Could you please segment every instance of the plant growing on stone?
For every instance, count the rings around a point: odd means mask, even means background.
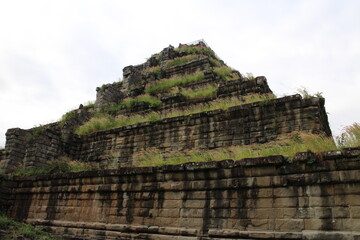
[[[29,134],[27,136],[27,141],[33,141],[37,139],[42,133],[45,129],[46,128],[42,125],[40,125],[35,127],[31,129],[30,128]]]
[[[304,87],[300,88],[298,88],[297,91],[304,99],[315,97],[320,98],[324,98],[323,95],[323,93],[321,92],[317,92],[313,94],[312,94]]]
[[[20,166],[16,171],[11,174],[14,176],[34,176],[44,174],[55,173],[59,173],[76,172],[93,170],[94,168],[92,167],[88,164],[84,162],[76,161],[70,159],[66,157],[62,157],[51,161],[47,164],[48,165],[31,168],[25,168],[25,166]]]
[[[195,99],[202,98],[212,97],[216,95],[217,87],[218,86],[212,85],[207,85],[203,87],[202,88],[193,90],[191,89],[187,90],[183,90],[181,93],[185,96],[191,99]]]
[[[337,149],[335,144],[332,138],[326,136],[308,133],[295,132],[285,135],[270,143],[236,146],[211,150],[202,151],[200,150],[191,150],[180,153],[169,153],[164,156],[158,151],[153,150],[150,154],[139,157],[138,166],[160,166],[168,164],[182,164],[188,162],[219,161],[227,159],[240,160],[246,158],[251,158],[275,155],[283,155],[291,160],[297,152],[308,152],[306,151],[319,152],[328,151]],[[151,161],[148,159],[161,159],[161,161]]]
[[[353,124],[344,128],[342,133],[336,138],[337,144],[338,146],[343,148],[348,147],[360,147],[360,123],[353,123]]]
[[[186,63],[202,57],[202,55],[201,55],[195,54],[197,55],[189,55],[177,58],[170,60],[166,63],[166,68],[168,68],[184,64]]]
[[[240,77],[233,73],[234,70],[231,68],[227,66],[222,66],[220,67],[215,67],[213,70],[213,72],[223,80],[233,80]]]
[[[183,85],[189,83],[199,81],[204,79],[204,73],[202,72],[196,72],[196,73],[179,77],[175,77],[168,79],[164,79],[153,83],[146,87],[145,91],[147,94],[154,95],[160,92],[166,91],[170,89],[175,86]]]
[[[254,80],[255,78],[253,74],[249,72],[246,73],[246,78],[249,80]]]
[[[240,98],[234,97],[225,99],[215,100],[211,102],[204,104],[194,105],[182,110],[176,109],[177,110],[167,111],[162,113],[158,112],[153,112],[143,115],[120,116],[116,117],[106,114],[101,114],[94,117],[75,130],[75,133],[79,135],[85,135],[90,133],[104,130],[111,129],[143,122],[150,122],[173,117],[184,116],[202,112],[206,111],[210,111],[218,109],[222,109],[225,110],[231,107],[254,102],[270,100],[276,97],[272,94],[265,95],[253,94]]]
[[[175,51],[180,52],[185,52],[187,54],[199,54],[208,56],[212,58],[217,59],[217,58],[214,51],[209,48],[196,46],[183,46],[180,48],[176,48]]]
[[[2,240],[20,239],[35,240],[61,240],[61,238],[52,237],[50,234],[44,231],[37,227],[35,227],[29,224],[18,222],[6,216],[2,215],[0,215],[0,230],[1,228],[0,236]]]

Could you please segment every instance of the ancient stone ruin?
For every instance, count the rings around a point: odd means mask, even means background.
[[[186,160],[192,150],[208,152],[229,148],[271,143],[294,132],[331,136],[323,99],[316,97],[304,98],[299,95],[276,98],[270,89],[265,77],[246,76],[226,65],[203,40],[190,44],[181,44],[176,48],[169,46],[159,53],[153,55],[143,64],[123,68],[123,81],[104,85],[96,89],[97,95],[94,103],[66,113],[61,121],[27,130],[17,128],[8,130],[5,149],[0,151],[0,172],[10,174],[19,168],[32,169],[48,165],[52,161],[63,157],[85,163],[99,170],[70,173],[58,173],[55,168],[50,174],[28,177],[13,177],[6,175],[0,178],[0,196],[1,208],[13,218],[46,227],[52,233],[72,239],[292,239],[360,239],[360,148],[332,151],[315,154],[311,152],[298,153],[291,160],[281,155],[241,159],[223,159],[219,161],[191,162],[174,165],[166,165],[174,155],[182,154]],[[143,164],[152,152],[161,156],[165,165]]]

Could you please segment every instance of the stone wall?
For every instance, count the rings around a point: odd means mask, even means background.
[[[143,151],[147,151],[154,148],[160,150],[163,154],[195,148],[200,149],[208,149],[219,148],[236,145],[244,145],[274,141],[278,136],[295,131],[300,131],[316,133],[325,133],[331,135],[324,107],[324,100],[317,98],[302,99],[301,95],[295,95],[287,97],[233,107],[226,110],[217,110],[184,116],[165,119],[153,122],[148,122],[131,125],[74,138],[69,151],[71,158],[105,166],[112,164],[112,166],[128,166],[133,164],[135,151],[138,155]]]
[[[18,167],[23,161],[25,157],[27,136],[29,136],[29,131],[18,128],[13,128],[15,129],[9,129],[6,133],[6,143],[5,150],[4,150],[2,158],[0,160],[0,173],[7,173],[12,171]]]
[[[253,239],[356,240],[360,239],[360,148],[341,151],[325,152],[316,156],[310,152],[297,154],[294,162],[290,163],[282,156],[275,156],[237,161],[227,160],[217,162],[191,163],[153,168],[122,168],[114,170],[55,175],[45,175],[32,178],[14,178],[16,185],[11,196],[12,205],[7,214],[13,218],[44,226],[56,234],[74,239]]]

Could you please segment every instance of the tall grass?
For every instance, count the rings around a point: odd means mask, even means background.
[[[275,155],[283,155],[287,157],[291,160],[297,152],[307,152],[305,151],[320,152],[337,149],[333,139],[325,136],[307,133],[293,132],[293,133],[283,136],[279,139],[270,143],[238,146],[233,146],[225,148],[210,150],[191,150],[178,153],[163,154],[156,150],[150,151],[145,154],[139,154],[137,157],[137,164],[140,166],[160,166],[168,164],[180,164],[188,162],[195,162],[218,161],[228,159],[240,160],[244,158],[248,158],[261,157]]]
[[[79,135],[85,135],[94,132],[121,127],[122,126],[130,125],[143,122],[149,122],[156,121],[161,119],[181,116],[219,109],[225,110],[231,107],[248,103],[259,101],[267,101],[276,97],[273,95],[261,95],[255,94],[240,98],[234,97],[226,99],[219,99],[203,104],[194,105],[182,110],[178,109],[170,111],[164,112],[152,112],[148,114],[144,115],[139,115],[123,116],[114,117],[110,115],[105,114],[96,116],[91,119],[78,128],[76,129],[75,133]]]
[[[181,57],[176,58],[168,61],[166,64],[166,68],[168,68],[184,64],[193,60],[198,59],[202,57],[202,55],[194,54],[196,55],[188,55]]]
[[[0,215],[0,229],[2,230],[1,235],[1,239],[4,240],[18,239],[39,240],[61,240],[61,238],[57,238],[53,237],[48,233],[44,231],[37,227],[31,226],[33,225],[18,222],[3,215]]]
[[[209,97],[215,96],[216,94],[217,88],[218,90],[217,86],[213,85],[207,85],[199,89],[193,90],[191,89],[187,90],[183,90],[181,91],[182,95],[183,95],[191,99],[195,99]]]
[[[141,95],[134,98],[128,99],[123,100],[122,102],[116,105],[110,105],[103,107],[103,111],[106,112],[112,113],[116,112],[120,110],[124,107],[128,108],[128,109],[133,107],[136,103],[143,102],[149,104],[149,105],[151,108],[155,108],[162,104],[161,100],[153,96],[147,95],[149,94],[143,94],[145,95]]]
[[[188,54],[200,54],[208,56],[213,58],[216,59],[216,56],[214,51],[210,49],[205,47],[189,46],[183,46],[180,48],[176,48],[175,51],[180,52],[186,52]]]
[[[23,166],[20,167],[14,172],[10,175],[17,176],[32,176],[44,174],[48,174],[52,172],[60,173],[75,172],[93,170],[93,168],[88,164],[84,162],[76,161],[70,159],[65,157],[61,157],[61,158],[54,160],[50,161],[46,166],[44,166],[33,168],[28,169]]]
[[[225,80],[233,80],[240,77],[237,74],[233,73],[233,69],[227,66],[221,66],[219,67],[215,67],[212,71],[222,79]]]
[[[353,124],[344,128],[342,133],[336,138],[338,146],[341,147],[360,147],[360,123],[353,123]]]
[[[145,90],[146,93],[151,95],[155,95],[156,93],[166,91],[175,86],[182,85],[187,83],[199,81],[204,79],[204,73],[202,72],[196,72],[196,73],[180,77],[174,77],[169,79],[165,79],[155,82],[148,86]]]

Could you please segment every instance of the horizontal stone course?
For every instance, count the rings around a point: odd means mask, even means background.
[[[240,161],[225,160],[221,162],[187,163],[182,165],[140,168],[122,168],[115,170],[54,175],[45,175],[29,178],[15,178],[11,181],[3,178],[0,186],[12,186],[7,202],[12,203],[8,211],[9,215],[17,219],[44,226],[55,233],[61,235],[66,231],[70,237],[106,239],[110,236],[139,239],[145,236],[151,239],[165,239],[189,237],[196,239],[305,239],[320,239],[324,236],[335,239],[357,239],[360,220],[360,167],[354,168],[352,163],[360,161],[357,148],[338,152],[321,154],[323,158],[307,153],[298,153],[295,162],[289,164],[283,156],[272,156],[267,158],[247,159]],[[344,169],[336,170],[339,163]],[[313,156],[315,161],[306,161]],[[283,171],[288,167],[292,171]]]

